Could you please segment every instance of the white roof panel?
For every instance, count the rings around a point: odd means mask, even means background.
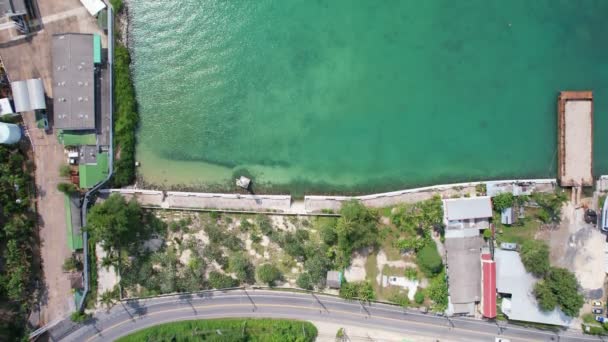
[[[9,99],[7,98],[4,98],[0,99],[0,116],[1,116],[14,113],[12,106]]]
[[[92,16],[96,16],[102,9],[106,8],[106,5],[100,0],[80,0],[83,5]]]
[[[29,101],[29,94],[27,85],[26,81],[15,81],[11,83],[12,94],[16,112],[23,112],[31,110],[31,105]]]
[[[38,78],[39,79],[28,79],[27,84],[29,96],[29,101],[31,106],[33,110],[41,109],[39,110],[46,109],[46,102],[44,88],[42,80]]]

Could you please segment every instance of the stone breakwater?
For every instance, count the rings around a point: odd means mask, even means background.
[[[405,203],[412,203],[428,199],[436,195],[446,198],[455,196],[476,195],[478,185],[485,185],[490,195],[506,191],[524,193],[554,191],[556,184],[556,179],[528,179],[524,180],[509,180],[487,181],[447,184],[360,196],[305,196],[303,201],[293,201],[291,195],[261,195],[183,192],[136,189],[109,189],[100,191],[102,197],[115,193],[122,194],[127,200],[136,199],[143,207],[183,210],[235,211],[241,212],[287,214],[298,215],[313,215],[325,213],[337,212],[341,207],[342,203],[353,199],[361,201],[364,205],[377,208],[393,206]]]

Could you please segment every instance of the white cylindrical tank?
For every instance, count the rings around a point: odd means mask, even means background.
[[[21,130],[18,125],[0,122],[0,144],[14,144],[18,142],[21,138]]]

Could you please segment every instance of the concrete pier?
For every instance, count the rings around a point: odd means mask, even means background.
[[[566,187],[593,186],[593,180],[593,96],[591,91],[564,91],[559,93],[558,102],[558,180],[561,186]]]

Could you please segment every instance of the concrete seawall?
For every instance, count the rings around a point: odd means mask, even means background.
[[[102,197],[107,196],[112,193],[119,193],[128,200],[135,198],[142,206],[169,209],[200,210],[229,210],[249,212],[271,212],[304,215],[330,211],[337,212],[345,201],[355,199],[370,207],[384,207],[393,206],[405,203],[412,203],[428,199],[436,195],[446,198],[454,196],[463,196],[467,194],[474,194],[477,186],[481,184],[506,191],[516,186],[526,188],[528,192],[535,191],[545,192],[554,190],[556,179],[525,179],[523,180],[510,180],[488,181],[447,184],[360,196],[305,196],[304,201],[292,202],[291,195],[254,195],[182,192],[135,189],[109,189],[100,191]]]

